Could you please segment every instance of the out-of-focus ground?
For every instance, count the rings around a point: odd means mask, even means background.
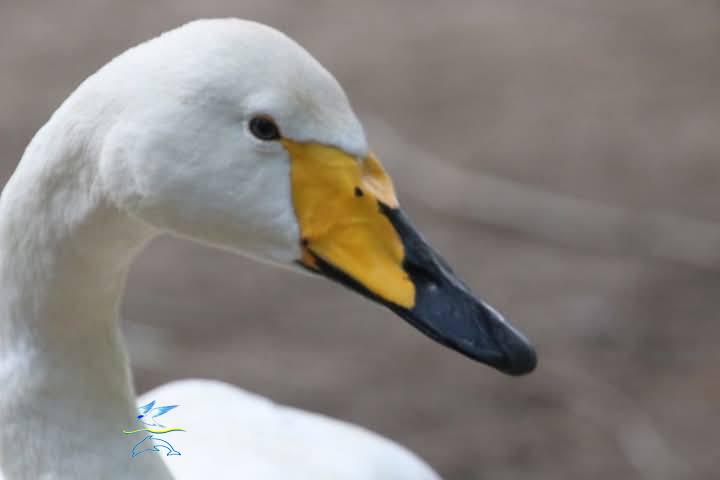
[[[364,425],[411,447],[449,479],[711,479],[720,471],[720,366],[719,265],[701,268],[635,256],[559,244],[426,208],[415,186],[424,171],[392,155],[404,151],[397,138],[443,163],[461,168],[470,175],[491,174],[574,198],[627,208],[662,211],[720,223],[720,3],[708,0],[503,0],[436,2],[229,1],[0,1],[0,173],[6,179],[30,138],[79,82],[123,49],[193,18],[223,16],[252,18],[280,28],[305,46],[340,79],[362,120],[391,125],[395,134],[371,142],[393,174],[405,206],[419,227],[475,290],[509,317],[538,347],[541,363],[537,372],[526,378],[508,378],[439,347],[389,313],[329,283],[296,275],[167,237],[153,243],[134,268],[124,309],[140,391],[178,377],[216,377],[281,401]],[[477,195],[446,185],[448,195]]]

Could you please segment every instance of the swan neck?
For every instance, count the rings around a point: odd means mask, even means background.
[[[67,120],[72,117],[61,109],[34,138],[0,198],[0,384],[0,478],[142,478],[172,478],[159,457],[151,455],[131,460],[130,455],[134,438],[123,435],[122,430],[132,425],[136,413],[134,388],[123,338],[117,321],[127,273],[134,256],[155,233],[148,226],[111,206],[100,189],[95,165],[100,146],[92,143],[93,135]]]

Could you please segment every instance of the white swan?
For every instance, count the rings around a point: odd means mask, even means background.
[[[373,154],[340,86],[306,51],[281,33],[256,23],[230,19],[197,21],[123,53],[82,84],[34,137],[0,199],[0,474],[5,480],[70,479],[434,479],[436,474],[407,450],[358,427],[283,406],[218,382],[187,381],[161,386],[138,401],[181,405],[161,421],[186,429],[171,438],[182,456],[167,457],[154,453],[129,458],[136,439],[121,433],[135,424],[137,403],[116,315],[131,261],[149,239],[164,231],[267,261],[329,277],[390,308],[432,338],[468,356],[511,374],[525,373],[535,368],[534,350],[496,312],[475,298],[416,232],[398,208],[392,184]]]

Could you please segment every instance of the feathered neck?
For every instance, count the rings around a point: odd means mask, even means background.
[[[111,206],[99,191],[96,164],[102,149],[102,122],[97,121],[98,112],[82,110],[83,101],[69,100],[35,136],[0,199],[0,385],[0,478],[39,478],[170,479],[170,474],[158,456],[129,457],[133,441],[121,432],[135,422],[135,397],[128,360],[117,321],[126,275],[133,257],[154,232],[144,224]]]

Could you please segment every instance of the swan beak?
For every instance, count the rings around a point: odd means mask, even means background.
[[[302,237],[300,265],[313,272],[329,278],[383,305],[438,342],[471,358],[511,375],[521,375],[531,372],[537,365],[536,354],[528,340],[491,307],[475,296],[417,231],[399,207],[391,180],[376,157],[371,154],[364,158],[357,158],[333,147],[282,140],[291,158],[291,179],[294,205]]]

